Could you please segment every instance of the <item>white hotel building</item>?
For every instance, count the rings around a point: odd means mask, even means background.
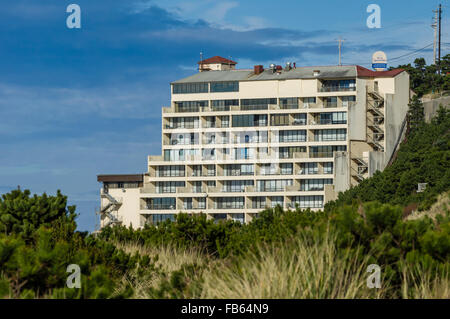
[[[288,64],[284,67],[272,65],[268,70],[256,65],[253,69],[235,69],[235,62],[217,56],[199,62],[199,73],[171,83],[171,105],[162,109],[162,154],[148,157],[147,173],[131,175],[98,175],[98,181],[102,182],[100,215],[102,227],[115,223],[136,227],[173,218],[179,211],[194,214],[203,213],[215,220],[232,219],[244,222],[252,221],[263,208],[279,205],[285,209],[306,208],[320,210],[327,201],[335,199],[338,193],[358,183],[378,170],[383,170],[394,152],[403,128],[410,95],[408,73],[400,69],[388,71],[372,71],[359,66],[298,67]]]

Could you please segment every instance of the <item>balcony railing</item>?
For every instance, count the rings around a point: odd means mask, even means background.
[[[356,89],[356,87],[352,87],[336,86],[322,86],[319,91],[322,92],[338,92],[355,91]]]
[[[310,158],[328,158],[333,157],[333,152],[310,152],[309,155]]]
[[[334,124],[332,125],[339,124],[347,124],[347,121],[345,120],[340,120],[322,119],[315,119],[311,121],[310,125],[327,125]]]
[[[323,103],[323,107],[326,108],[336,108],[337,106],[337,102],[330,102],[324,101]]]
[[[268,110],[269,106],[267,105],[241,105],[240,107],[241,111],[256,110]]]
[[[144,209],[153,210],[172,210],[176,209],[175,205],[153,205],[149,204],[149,205],[144,206]]]

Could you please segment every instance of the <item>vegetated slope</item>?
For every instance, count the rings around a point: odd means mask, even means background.
[[[382,172],[376,172],[372,177],[362,181],[359,185],[339,194],[338,199],[326,205],[326,209],[337,206],[359,202],[379,201],[383,203],[397,204],[405,206],[416,202],[420,210],[427,209],[435,202],[438,195],[450,189],[450,114],[448,110],[441,109],[436,117],[429,124],[424,123],[413,132],[407,136],[407,140],[403,142],[398,152],[396,160]],[[417,183],[427,183],[426,191],[417,194]]]

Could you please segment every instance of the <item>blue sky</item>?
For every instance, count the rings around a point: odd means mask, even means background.
[[[369,64],[373,51],[384,50],[389,58],[397,57],[432,43],[431,16],[439,1],[429,0],[364,1],[358,0],[336,1],[276,1],[254,0],[238,1],[188,0],[184,1],[86,0],[18,0],[0,1],[0,194],[19,186],[33,192],[54,194],[58,188],[68,196],[70,203],[77,205],[79,230],[93,230],[96,224],[95,210],[99,203],[99,185],[96,181],[96,174],[121,173],[141,173],[145,171],[147,155],[161,153],[161,107],[169,104],[169,82],[193,74],[201,50],[205,57],[219,55],[237,60],[239,68],[248,68],[256,64],[296,62],[297,66],[337,64],[337,37],[344,37],[343,63]],[[71,3],[79,4],[82,10],[82,28],[78,30],[66,28],[66,7]],[[381,29],[368,29],[366,8],[371,2],[381,6]],[[450,2],[444,1],[443,42],[450,43],[449,20]],[[391,66],[411,62],[422,55],[430,62],[432,54],[430,49],[391,62]],[[443,47],[443,54],[449,53],[449,45]]]

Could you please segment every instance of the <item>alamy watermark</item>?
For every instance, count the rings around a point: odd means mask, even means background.
[[[372,273],[368,276],[367,281],[367,287],[371,289],[376,288],[381,288],[381,267],[376,264],[372,264],[368,266],[367,271],[368,273]]]
[[[381,28],[381,9],[379,5],[375,4],[370,4],[367,8],[367,13],[371,13],[368,17],[366,23],[368,28]]]
[[[72,289],[75,288],[81,288],[81,270],[79,265],[75,264],[71,264],[67,267],[66,272],[71,273],[67,278],[66,283],[67,287]]]
[[[77,4],[69,4],[71,5],[67,6],[66,12],[71,14],[67,17],[66,22],[66,24],[69,29],[75,29],[73,28],[80,29],[81,27],[81,9],[79,5]]]

